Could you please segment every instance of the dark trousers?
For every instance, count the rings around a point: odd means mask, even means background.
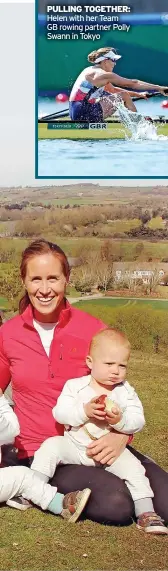
[[[52,486],[57,486],[59,492],[65,494],[71,491],[80,490],[86,487],[90,487],[92,491],[90,499],[84,513],[84,517],[100,523],[107,523],[115,525],[125,525],[130,523],[134,517],[134,505],[129,491],[124,482],[114,475],[108,473],[101,467],[90,467],[75,465],[58,466],[55,474],[50,482]],[[163,519],[168,524],[168,474],[150,459],[136,451],[132,447],[128,447],[133,454],[139,459],[145,468],[147,477],[148,477],[154,493],[154,504],[155,510]],[[15,456],[6,455],[6,460],[4,455],[4,463],[9,465],[18,463],[23,465],[30,466],[34,457],[18,462]]]

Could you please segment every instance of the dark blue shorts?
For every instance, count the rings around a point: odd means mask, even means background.
[[[103,112],[100,103],[91,103],[93,104],[83,101],[76,101],[72,102],[69,102],[69,107],[70,117],[72,121],[86,121],[95,123],[96,122],[103,122]]]

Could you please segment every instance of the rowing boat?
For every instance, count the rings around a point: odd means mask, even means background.
[[[112,120],[101,123],[97,123],[75,122],[68,120],[56,120],[52,122],[44,122],[40,120],[38,122],[38,139],[70,139],[74,140],[85,139],[89,140],[100,139],[124,139],[127,137],[131,136],[131,134],[123,125],[120,121],[116,120]],[[154,118],[154,124],[157,128],[157,135],[163,135],[168,136],[168,120],[162,117]]]

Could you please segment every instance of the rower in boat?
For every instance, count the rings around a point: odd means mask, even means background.
[[[157,90],[162,95],[166,95],[165,91],[167,87],[149,83],[136,79],[130,79],[122,77],[113,72],[113,70],[117,62],[122,56],[118,54],[114,48],[106,47],[91,52],[88,56],[88,61],[93,65],[84,69],[76,80],[71,92],[69,102],[69,110],[71,121],[86,121],[91,123],[102,122],[108,117],[112,116],[117,111],[117,102],[116,95],[119,95],[120,99],[128,110],[133,112],[137,112],[136,107],[131,97],[147,98],[147,93],[141,93],[140,90]]]

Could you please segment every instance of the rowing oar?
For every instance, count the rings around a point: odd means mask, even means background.
[[[58,118],[65,117],[69,116],[69,108],[65,109],[61,111],[57,112],[53,114],[48,115],[40,118],[40,119],[37,120],[40,122],[44,122],[48,121],[52,120],[51,121]]]
[[[58,119],[62,117],[67,117],[69,114],[69,108],[68,108],[61,111],[56,112],[52,114],[42,117],[37,121],[42,122],[46,122],[51,120],[51,121],[58,118]],[[161,96],[161,93],[159,92],[155,92],[151,93],[148,93],[146,97],[148,99],[154,97]],[[137,101],[141,99],[140,97],[132,97],[133,101]],[[165,91],[166,95],[168,93],[168,89],[166,89]]]
[[[154,97],[160,96],[163,95],[159,92],[151,92],[146,94],[146,99],[148,99]],[[133,97],[133,99],[132,97],[133,101],[137,101],[141,99],[141,97]],[[168,93],[168,89],[167,89],[164,91],[167,96]]]

